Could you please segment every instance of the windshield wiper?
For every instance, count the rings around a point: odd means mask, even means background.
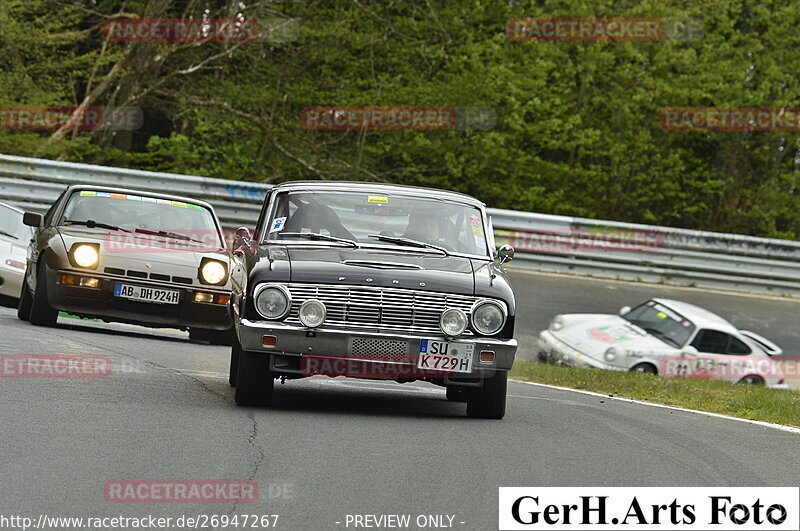
[[[378,234],[369,234],[368,237],[375,238],[379,240],[394,243],[405,244],[411,246],[422,248],[428,248],[436,250],[442,253],[446,256],[450,256],[450,253],[445,248],[422,241],[401,237],[390,236]]]
[[[6,236],[10,237],[14,239],[18,240],[21,239],[17,236],[13,234],[11,234],[0,229],[0,234]]]
[[[340,238],[312,232],[280,232],[281,236],[301,237],[316,240],[321,240],[347,244],[355,248],[359,248],[359,244],[356,241],[344,238]]]
[[[130,230],[122,228],[117,226],[94,221],[95,220],[87,220],[83,221],[77,220],[64,220],[65,225],[68,223],[74,225],[84,225],[89,228],[93,228],[97,227],[104,228],[111,230],[121,231],[126,232],[131,232]]]
[[[160,230],[154,230],[138,228],[134,232],[139,233],[167,237],[179,240],[190,241],[198,243],[205,243],[205,242],[192,238],[186,235]]]
[[[668,336],[662,331],[652,327],[640,327],[645,331],[659,338],[660,339],[665,340],[677,347],[680,346],[678,342]]]

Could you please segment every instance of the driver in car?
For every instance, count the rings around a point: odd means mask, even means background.
[[[440,224],[435,212],[430,210],[422,211],[415,209],[411,214],[408,226],[402,237],[427,242],[425,243],[437,244],[443,236]]]

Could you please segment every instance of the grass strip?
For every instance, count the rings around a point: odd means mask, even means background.
[[[521,380],[591,391],[611,395],[733,416],[747,419],[800,427],[800,392],[789,390],[773,389],[762,386],[742,384],[716,380],[686,379],[669,379],[641,373],[579,368],[526,361],[516,361],[509,376]]]

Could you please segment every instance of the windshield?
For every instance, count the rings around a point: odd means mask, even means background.
[[[647,331],[659,339],[678,347],[683,346],[695,330],[695,325],[673,310],[661,304],[651,300],[631,310],[622,317]]]
[[[317,245],[336,245],[349,244],[393,247],[454,253],[487,256],[488,252],[481,209],[465,204],[401,195],[342,192],[305,192],[285,192],[278,195],[266,226],[268,230],[265,239],[271,241],[313,242]],[[300,236],[304,233],[319,233],[323,238]]]
[[[196,241],[216,246],[224,246],[212,213],[206,208],[195,204],[128,194],[90,191],[77,191],[70,197],[57,225],[81,225],[90,221],[105,229],[118,229],[146,234],[172,237],[187,241]]]
[[[15,210],[4,205],[0,204],[0,238],[22,241],[26,246],[32,235],[32,229],[23,224],[23,214]]]

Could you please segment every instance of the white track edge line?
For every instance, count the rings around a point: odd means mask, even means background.
[[[613,400],[673,410],[693,413],[718,418],[747,423],[797,434],[800,434],[800,428],[761,421],[747,419],[716,413],[651,402],[629,398],[610,395],[591,391],[526,381],[515,379],[510,379],[511,381],[523,384],[573,392]]]

